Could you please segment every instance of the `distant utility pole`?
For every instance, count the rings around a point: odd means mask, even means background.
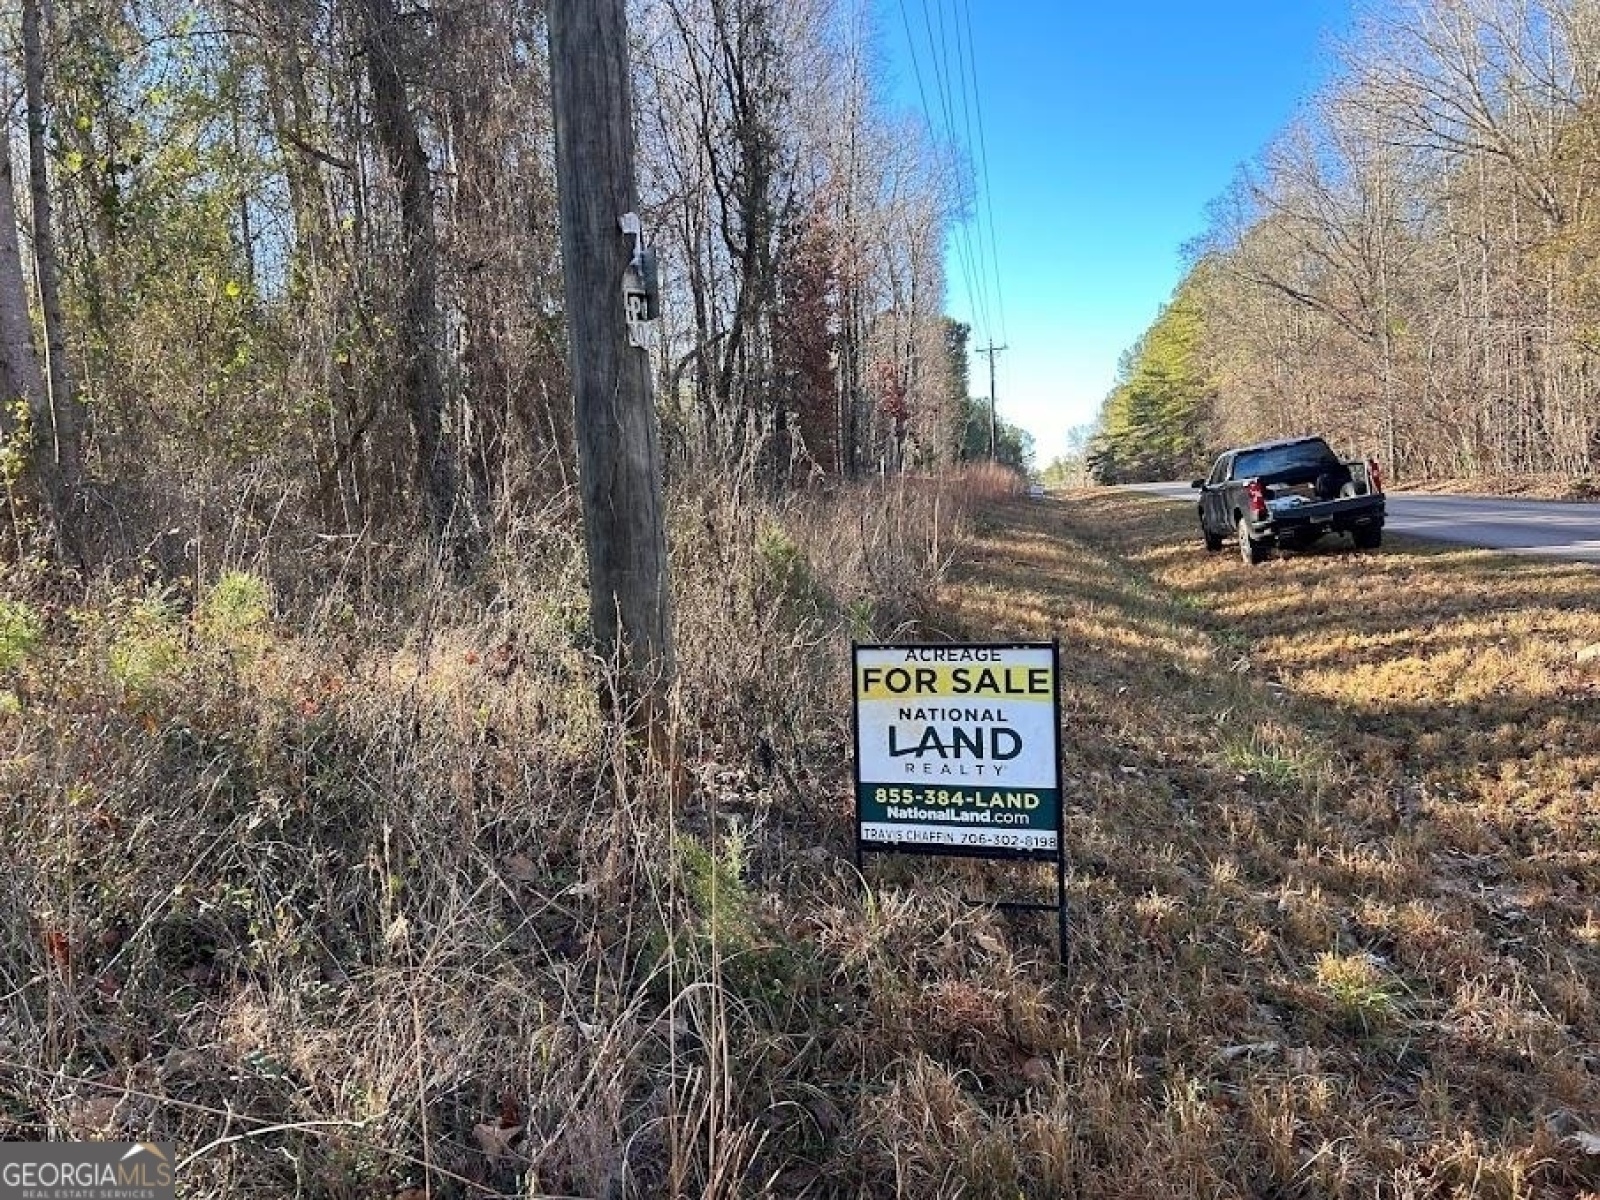
[[[992,462],[997,459],[997,425],[995,371],[995,360],[998,353],[1008,350],[1008,346],[995,346],[991,341],[989,346],[975,349],[975,353],[988,355],[991,384],[989,399],[989,456]]]
[[[625,280],[640,260],[630,81],[625,0],[548,0],[547,13],[563,269],[589,578],[591,624],[599,655],[622,666],[625,702],[635,702],[654,748],[663,730],[664,701],[673,670],[668,569],[657,422],[647,352],[631,342]]]

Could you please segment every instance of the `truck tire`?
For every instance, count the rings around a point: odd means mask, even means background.
[[[1369,528],[1358,528],[1352,531],[1352,539],[1356,549],[1367,550],[1375,550],[1380,548],[1382,541],[1382,526]]]
[[[1238,535],[1240,554],[1244,563],[1253,566],[1263,561],[1267,555],[1267,550],[1265,544],[1250,537],[1248,519],[1241,517],[1238,524]]]
[[[1202,531],[1205,547],[1208,552],[1214,553],[1221,550],[1223,543],[1222,537],[1212,533],[1202,525]]]

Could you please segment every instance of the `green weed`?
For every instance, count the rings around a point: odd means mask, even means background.
[[[233,571],[221,576],[202,599],[196,613],[196,626],[211,639],[223,646],[249,640],[267,623],[270,615],[270,595],[265,582],[245,572]]]
[[[679,837],[678,849],[685,888],[692,904],[705,923],[709,937],[725,949],[744,949],[755,941],[754,902],[743,880],[748,850],[745,832],[738,822],[731,822],[723,835],[720,853],[708,849],[692,837]]]
[[[140,697],[150,697],[163,691],[174,679],[183,664],[185,653],[180,621],[169,605],[159,598],[147,598],[136,605],[126,618],[108,653],[108,664],[111,675],[129,694]]]
[[[37,615],[23,602],[0,598],[0,671],[15,670],[36,649],[41,636],[41,626]]]
[[[1314,969],[1316,986],[1332,1003],[1341,1020],[1349,1026],[1368,1033],[1390,1022],[1401,1014],[1397,991],[1377,965],[1366,955],[1345,955],[1330,952],[1320,955]]]
[[[1252,729],[1246,733],[1232,732],[1224,733],[1221,750],[1223,761],[1231,769],[1241,774],[1252,776],[1279,788],[1303,786],[1311,782],[1319,772],[1320,765],[1310,760],[1305,752],[1288,750],[1271,744],[1258,730]]]
[[[759,528],[756,540],[756,552],[767,580],[795,614],[803,619],[820,619],[830,611],[832,605],[827,591],[818,580],[804,550],[777,521],[767,521]]]

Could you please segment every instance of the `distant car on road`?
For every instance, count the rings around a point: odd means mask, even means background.
[[[1274,547],[1304,548],[1329,533],[1349,534],[1356,548],[1370,550],[1380,547],[1386,511],[1381,474],[1374,460],[1341,461],[1321,437],[1300,437],[1232,449],[1219,456],[1206,480],[1194,480],[1191,486],[1199,491],[1198,513],[1206,550],[1219,551],[1226,537],[1236,536],[1242,560],[1251,565],[1262,561]]]
[[[1035,483],[1028,486],[1027,494],[1030,499],[1037,500],[1042,500],[1046,498],[1046,490],[1042,484]]]

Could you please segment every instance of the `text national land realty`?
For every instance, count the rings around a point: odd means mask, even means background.
[[[983,856],[1058,852],[1059,807],[1057,657],[1054,645],[955,645],[943,646],[856,647],[854,658],[859,839],[864,846],[893,846]]]

